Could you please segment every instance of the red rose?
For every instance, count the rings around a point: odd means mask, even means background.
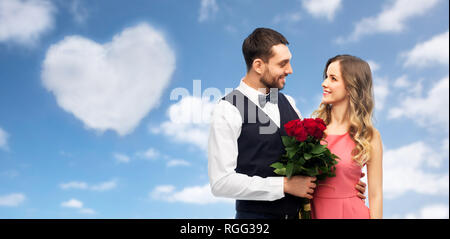
[[[322,138],[324,134],[325,129],[326,131],[326,125],[324,121],[320,118],[315,118],[315,122],[317,123],[317,128],[316,132],[314,136],[317,139],[322,139]]]
[[[315,118],[315,120],[318,124],[318,126],[323,132],[326,128],[326,125],[324,121],[320,118]]]
[[[315,121],[317,122],[317,126],[321,131],[325,131],[326,127],[326,125],[322,119],[318,118],[316,118]]]
[[[324,133],[323,132],[323,131],[318,128],[317,129],[314,134],[313,136],[317,139],[319,140],[322,139]]]
[[[326,130],[326,126],[321,124],[318,124],[318,127],[322,132]]]
[[[288,136],[295,136],[295,130],[299,124],[300,122],[300,120],[294,120],[290,121],[284,125],[286,132]]]
[[[313,119],[308,118],[303,120],[303,125],[306,130],[308,134],[308,135],[313,136],[314,136],[317,126],[317,124],[315,120]]]
[[[307,119],[299,120],[300,119],[290,121],[284,125],[287,135],[296,137],[297,140],[301,142],[305,141],[308,137],[309,136],[311,136],[319,140],[323,138],[324,132],[326,128],[326,126],[323,120],[319,118],[314,119],[310,118],[305,118]]]
[[[300,126],[296,128],[294,134],[297,140],[301,142],[302,142],[306,140],[308,136],[308,134],[304,127]]]

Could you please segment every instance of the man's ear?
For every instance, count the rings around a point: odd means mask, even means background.
[[[261,75],[264,73],[265,69],[266,66],[264,61],[262,59],[258,58],[254,60],[252,66],[255,72],[256,72]]]

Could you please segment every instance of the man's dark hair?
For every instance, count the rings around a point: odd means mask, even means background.
[[[246,62],[247,68],[247,73],[251,68],[254,60],[258,58],[262,59],[264,62],[268,62],[269,58],[272,57],[273,53],[271,50],[272,46],[280,44],[288,45],[289,43],[283,35],[276,31],[268,28],[256,28],[244,41],[242,47],[242,51]]]

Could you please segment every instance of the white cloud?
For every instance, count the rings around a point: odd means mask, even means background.
[[[74,181],[66,183],[62,183],[60,184],[60,188],[64,190],[77,189],[82,190],[101,191],[107,191],[116,188],[117,184],[117,180],[113,178],[113,180],[103,182],[92,185],[90,185],[86,182],[82,182]]]
[[[0,149],[7,150],[8,150],[8,145],[7,141],[9,136],[8,133],[1,128],[0,129]]]
[[[150,128],[150,132],[157,134],[161,133],[173,140],[177,142],[192,144],[205,151],[207,150],[207,143],[209,131],[209,125],[213,108],[214,108],[215,104],[208,100],[202,99],[198,97],[186,96],[181,99],[178,103],[171,105],[167,111],[168,121],[164,122],[158,127],[154,128]]]
[[[124,29],[121,33],[116,35],[111,41],[102,45],[81,36],[69,36],[49,48],[43,63],[42,80],[44,87],[55,95],[58,105],[66,111],[71,113],[83,122],[86,127],[101,132],[108,130],[114,130],[120,135],[130,134],[138,125],[142,118],[146,116],[152,109],[158,105],[163,91],[168,85],[175,68],[175,54],[166,41],[162,33],[156,30],[146,23],[141,23],[136,26]]]
[[[447,158],[449,155],[449,138],[445,139],[442,143],[442,147],[441,148],[444,153],[447,153],[445,154]]]
[[[92,215],[97,213],[92,209],[88,208],[84,208],[84,205],[82,201],[73,198],[68,201],[64,202],[61,203],[61,206],[64,207],[70,208],[79,209],[78,212],[82,214],[88,214]]]
[[[159,186],[158,186],[152,191],[151,196],[152,197],[156,199],[160,199],[164,197],[161,196],[172,193],[175,189],[175,187],[171,185],[161,185]]]
[[[20,193],[13,193],[11,194],[3,196],[0,196],[0,206],[13,207],[17,206],[24,202],[26,198],[24,194]]]
[[[69,201],[63,202],[61,204],[62,207],[75,208],[79,209],[83,208],[83,203],[80,201],[76,199],[70,199]]]
[[[302,17],[300,12],[299,11],[295,11],[290,13],[279,14],[274,17],[273,22],[275,24],[283,23],[284,25],[287,21],[287,23],[295,23],[300,21]]]
[[[378,71],[380,69],[380,65],[376,62],[372,60],[367,60],[368,65],[369,64],[372,74],[376,71]]]
[[[81,182],[73,181],[71,182],[65,183],[61,183],[60,186],[60,188],[65,190],[72,189],[88,189],[88,184],[85,182]]]
[[[193,204],[200,204],[200,205],[216,203],[232,203],[235,201],[231,199],[214,197],[211,192],[209,184],[203,186],[199,186],[187,187],[179,191],[175,191],[175,187],[171,185],[165,185],[157,186],[150,194],[151,198],[158,200],[161,200],[169,202],[179,202]]]
[[[201,0],[201,5],[200,7],[198,21],[201,22],[207,21],[209,19],[215,14],[218,12],[218,6],[216,2],[216,0]]]
[[[6,171],[5,171],[1,173],[0,172],[0,176],[5,177],[11,179],[18,177],[20,174],[18,171],[14,170],[8,170]]]
[[[340,8],[341,6],[341,0],[302,0],[302,4],[305,9],[313,16],[318,18],[322,17],[326,18],[330,21],[333,20],[336,13]]]
[[[169,160],[169,162],[167,162],[167,167],[183,166],[190,166],[190,163],[189,162],[185,160],[181,160],[173,159],[174,160]]]
[[[390,92],[390,90],[387,79],[378,77],[375,73],[376,72],[381,68],[379,64],[376,62],[372,60],[367,60],[368,65],[369,64],[372,74],[373,82],[373,86],[375,105],[375,110],[380,111],[385,108],[384,107],[384,106],[386,99]]]
[[[428,145],[421,141],[419,141],[401,147],[396,149],[389,149],[384,152],[383,163],[383,185],[384,197],[388,199],[392,199],[400,196],[407,192],[412,192],[429,195],[448,195],[449,191],[449,173],[433,173],[429,170],[440,168],[445,158],[445,152],[441,152],[434,150]]]
[[[112,181],[108,181],[93,185],[90,188],[90,190],[95,191],[107,191],[116,188],[117,184],[117,180],[110,180]]]
[[[146,150],[142,151],[139,151],[134,154],[137,160],[138,159],[151,161],[155,161],[159,159],[162,159],[166,161],[166,166],[168,167],[185,166],[191,166],[190,162],[181,159],[173,158],[171,156],[164,154],[160,152],[154,148],[151,147]],[[120,163],[120,162],[127,163],[131,162],[132,159],[126,155],[120,154],[115,154],[116,161]]]
[[[406,22],[410,19],[419,16],[426,14],[432,7],[436,6],[439,0],[395,0],[393,1],[388,1],[390,5],[386,5],[381,13],[374,17],[365,18],[356,24],[355,28],[348,38],[341,37],[337,41],[338,43],[342,43],[350,41],[358,41],[362,36],[379,33],[398,33],[404,31]]]
[[[156,158],[161,156],[161,155],[158,150],[157,150],[153,148],[150,148],[143,152],[139,152],[135,154],[140,158],[152,160],[156,159]]]
[[[405,118],[409,118],[421,126],[431,129],[436,127],[440,129],[446,129],[448,132],[449,114],[449,78],[447,77],[434,84],[432,88],[425,97],[416,96],[408,97],[402,99],[400,105],[389,110],[388,118],[392,119]]]
[[[88,11],[86,7],[84,7],[80,1],[81,0],[73,0],[70,6],[70,11],[73,16],[75,21],[80,24],[84,23],[86,20],[88,16]]]
[[[407,88],[411,86],[411,83],[407,81],[407,76],[405,75],[403,75],[401,76],[394,81],[394,87],[399,88]]]
[[[429,40],[418,44],[411,50],[400,55],[406,59],[403,66],[407,67],[424,67],[437,64],[438,65],[442,65],[448,67],[449,61],[449,31],[446,32],[433,37]]]
[[[386,99],[390,92],[388,82],[386,79],[382,78],[374,77],[373,81],[374,85],[373,87],[375,100],[375,109],[378,110],[382,110],[384,107]]]
[[[11,41],[20,44],[34,46],[36,42],[44,33],[49,31],[53,27],[55,8],[50,1],[44,0],[0,0],[0,42],[7,42]]]
[[[449,209],[448,205],[440,204],[436,204],[434,205],[430,205],[422,208],[419,212],[413,213],[408,213],[405,217],[405,219],[448,219],[449,217]]]
[[[189,166],[192,165],[188,161],[181,159],[172,158],[171,156],[163,154],[157,150],[153,148],[150,148],[145,151],[141,151],[136,153],[136,156],[142,159],[154,161],[158,159],[162,159],[166,161],[166,166],[169,167],[185,166]]]
[[[134,158],[139,159],[151,160],[155,160],[159,157],[163,156],[159,151],[153,148],[148,148],[147,150],[143,151],[139,151],[134,154]],[[113,156],[115,159],[117,163],[130,163],[132,159],[130,156],[124,154],[118,153],[114,153]]]
[[[416,98],[421,96],[423,91],[423,84],[425,80],[424,78],[420,78],[420,79],[414,82],[413,83],[410,79],[409,80],[407,75],[403,75],[394,80],[394,82],[393,86],[396,88],[400,89],[400,90],[396,92],[398,96],[398,98],[402,98],[403,99],[409,97],[416,97]]]
[[[113,156],[116,160],[116,162],[121,163],[129,163],[130,161],[130,157],[124,154],[116,153],[114,153]]]
[[[226,32],[233,34],[236,34],[238,31],[238,29],[234,26],[235,25],[227,24],[224,28]]]
[[[82,214],[86,214],[91,215],[96,214],[96,213],[93,209],[87,208],[83,208],[78,211]]]

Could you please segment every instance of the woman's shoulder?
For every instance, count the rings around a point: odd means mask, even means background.
[[[373,134],[374,138],[379,137],[381,137],[379,130],[377,128],[373,127]]]
[[[374,127],[373,130],[373,135],[371,141],[372,146],[378,146],[378,147],[382,146],[382,142],[381,135],[379,131],[379,130]]]

